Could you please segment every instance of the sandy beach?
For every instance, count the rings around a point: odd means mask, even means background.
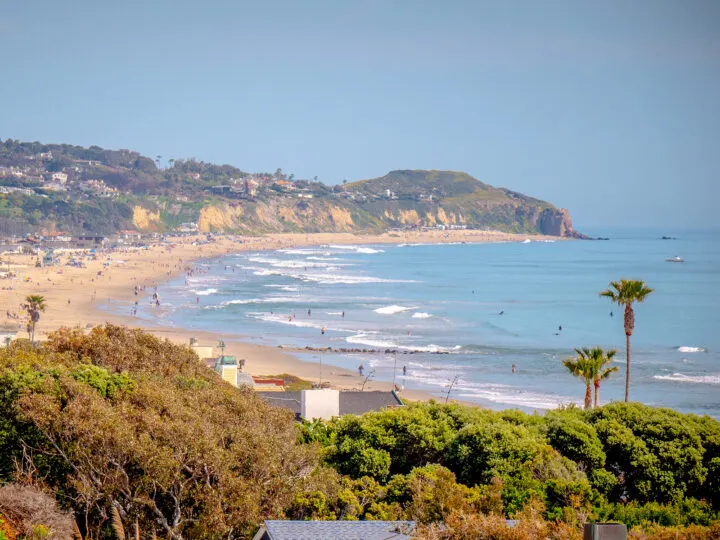
[[[130,311],[135,298],[135,287],[162,288],[162,284],[176,275],[180,275],[198,261],[241,251],[259,251],[310,245],[341,244],[360,244],[480,242],[518,242],[526,239],[539,240],[547,237],[532,235],[520,235],[491,231],[457,230],[453,231],[417,231],[376,235],[357,235],[348,233],[282,234],[260,237],[216,236],[212,242],[202,243],[203,237],[168,237],[165,242],[149,245],[147,249],[128,248],[98,253],[94,261],[84,257],[85,267],[59,266],[36,267],[37,255],[6,254],[2,256],[2,271],[11,270],[16,276],[12,279],[0,280],[0,333],[28,338],[26,330],[27,316],[20,307],[27,295],[43,295],[47,306],[36,328],[36,339],[42,340],[50,332],[62,327],[77,327],[85,329],[108,322],[134,327],[142,327],[156,335],[187,346],[193,336],[203,345],[215,345],[220,337],[213,333],[164,327],[132,317]],[[245,360],[245,370],[253,375],[274,375],[286,373],[317,382],[322,368],[322,380],[337,388],[345,389],[360,388],[364,381],[356,372],[299,360],[286,349],[244,342],[242,333],[232,336],[224,335],[226,353]],[[127,302],[128,315],[118,315],[101,310],[98,306],[111,300],[115,302]],[[408,399],[429,399],[431,394],[419,391],[406,391],[404,397]],[[391,382],[369,381],[365,389],[390,389]],[[60,256],[63,263],[70,257]]]

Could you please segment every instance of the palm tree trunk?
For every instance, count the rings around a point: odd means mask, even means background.
[[[626,334],[626,373],[625,396],[625,402],[629,401],[630,380],[631,366],[631,349],[630,351],[631,343],[631,338],[630,334]]]
[[[585,398],[584,403],[584,408],[586,409],[590,409],[592,405],[592,400],[591,387],[590,383],[587,383],[586,386]]]
[[[599,398],[599,393],[600,383],[599,379],[594,381],[594,408],[598,408]]]
[[[31,326],[31,343],[34,347],[34,341],[35,327],[35,323],[33,322]]]

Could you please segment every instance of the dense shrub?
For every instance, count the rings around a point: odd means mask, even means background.
[[[61,504],[74,510],[84,531],[98,537],[105,525],[110,507],[117,506],[124,520],[137,521],[147,534],[154,530],[170,538],[239,537],[250,535],[264,518],[282,517],[298,489],[312,489],[318,462],[317,453],[313,446],[299,444],[291,413],[268,406],[251,391],[235,389],[202,365],[188,349],[170,344],[145,333],[109,326],[95,329],[87,336],[78,331],[56,333],[45,346],[32,350],[21,345],[0,351],[0,480],[10,480],[17,472],[49,484]]]

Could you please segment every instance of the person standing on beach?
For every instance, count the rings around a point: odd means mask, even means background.
[[[360,376],[363,376],[364,367],[363,364],[360,364],[358,368],[358,372]]]

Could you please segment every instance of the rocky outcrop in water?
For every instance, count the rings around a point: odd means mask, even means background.
[[[537,223],[538,230],[544,234],[555,236],[582,239],[587,239],[588,237],[572,229],[572,222],[569,213],[566,209],[560,208],[547,208],[541,213]]]

